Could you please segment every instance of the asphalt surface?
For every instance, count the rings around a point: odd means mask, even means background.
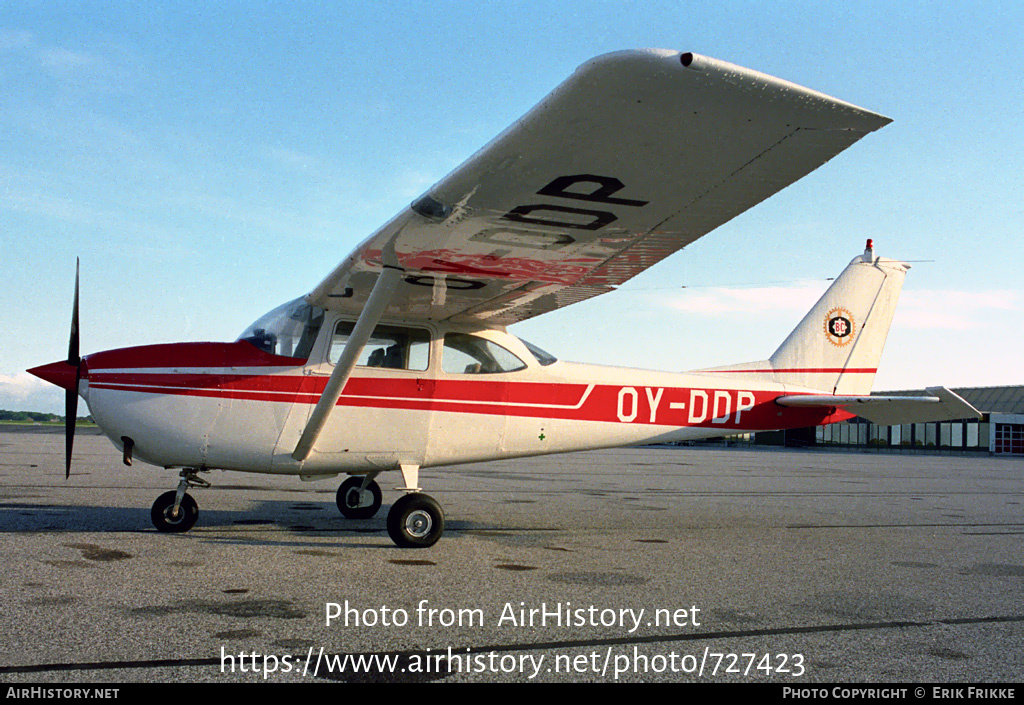
[[[0,677],[6,682],[521,681],[771,681],[799,685],[827,682],[1016,682],[1024,679],[1024,463],[1021,459],[710,448],[645,448],[616,450],[424,470],[420,484],[445,507],[448,529],[438,545],[426,550],[398,550],[386,536],[385,516],[401,474],[382,475],[385,506],[374,520],[343,520],[334,504],[338,480],[305,484],[296,478],[211,472],[212,488],[192,492],[201,510],[196,528],[184,535],[155,532],[148,515],[154,498],[177,485],[177,473],[140,464],[126,468],[112,445],[94,430],[78,432],[72,477],[65,482],[61,429],[0,426]]]

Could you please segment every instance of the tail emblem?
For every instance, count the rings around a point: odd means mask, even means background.
[[[841,307],[837,307],[830,310],[825,317],[825,331],[829,342],[838,347],[843,347],[852,342],[855,329],[855,324],[852,314],[846,309]]]

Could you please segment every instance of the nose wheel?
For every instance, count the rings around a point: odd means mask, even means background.
[[[184,495],[175,510],[176,496],[176,491],[168,491],[158,497],[151,509],[151,518],[154,525],[159,531],[169,533],[181,533],[186,532],[192,528],[198,519],[198,507],[196,501],[189,495]]]
[[[210,483],[198,477],[196,469],[186,469],[181,471],[179,484],[176,490],[167,492],[159,496],[152,506],[151,513],[151,518],[154,525],[159,531],[169,533],[183,533],[188,531],[195,525],[199,514],[197,502],[185,492],[192,487],[210,487]]]

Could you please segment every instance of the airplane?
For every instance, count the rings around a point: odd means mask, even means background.
[[[444,509],[419,486],[420,468],[829,424],[860,416],[882,424],[979,417],[978,411],[944,387],[920,397],[870,397],[871,386],[908,264],[876,256],[870,240],[768,360],[683,373],[661,372],[562,361],[507,331],[507,326],[616,289],[628,280],[807,174],[890,119],[792,83],[711,58],[668,50],[629,50],[592,58],[525,115],[360,244],[310,292],[261,316],[232,343],[194,342],[129,347],[79,356],[78,265],[68,359],[28,370],[66,390],[66,478],[70,470],[78,396],[129,466],[134,459],[180,472],[178,487],[159,496],[151,508],[152,524],[163,532],[187,532],[198,520],[198,505],[187,491],[210,483],[199,475],[215,469],[327,479],[347,474],[335,497],[341,514],[352,520],[373,518],[383,504],[378,475],[398,470],[403,484],[387,515],[388,534],[400,548],[434,546],[445,529]]]

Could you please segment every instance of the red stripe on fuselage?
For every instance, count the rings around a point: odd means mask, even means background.
[[[417,378],[351,377],[339,399],[338,406],[468,413],[520,417],[645,424],[675,427],[696,426],[714,428],[768,429],[807,426],[853,417],[843,410],[831,415],[828,408],[783,408],[773,402],[782,392],[665,387],[636,385],[593,385],[577,383],[514,382],[493,379],[455,380]],[[94,369],[90,388],[132,392],[258,401],[315,404],[323,390],[328,377],[295,374],[255,375],[171,373],[108,373]],[[740,404],[749,405],[749,397],[740,398],[740,391],[753,396],[753,408],[739,410]]]
[[[429,395],[453,401],[471,401],[488,403],[576,405],[591,385],[579,383],[560,384],[485,380],[441,380],[412,377],[365,377],[353,376],[346,384],[343,394],[361,396],[423,397],[425,393],[440,387],[442,391]],[[272,374],[260,375],[247,374],[201,373],[108,372],[92,369],[91,385],[98,388],[108,388],[112,385],[129,388],[157,387],[167,390],[220,390],[226,392],[268,392],[280,395],[320,395],[329,379],[324,375]],[[268,396],[267,400],[287,400],[286,396]]]

